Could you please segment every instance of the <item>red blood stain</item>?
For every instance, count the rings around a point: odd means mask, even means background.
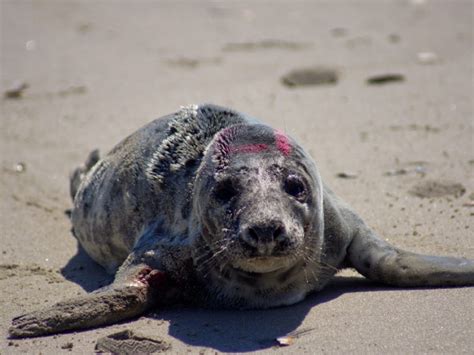
[[[287,136],[280,130],[276,130],[275,133],[275,143],[278,149],[284,156],[288,156],[291,152],[292,147]]]
[[[138,281],[139,281],[155,289],[164,287],[166,284],[167,279],[166,274],[161,271],[146,266],[141,270],[140,271],[137,276]]]

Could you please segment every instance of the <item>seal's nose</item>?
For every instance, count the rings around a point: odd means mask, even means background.
[[[278,220],[271,220],[270,222],[254,224],[245,228],[242,233],[242,241],[249,247],[256,250],[260,254],[271,254],[276,247],[284,243],[287,238],[286,228],[282,222]]]

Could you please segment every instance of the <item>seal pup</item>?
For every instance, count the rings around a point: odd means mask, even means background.
[[[323,184],[314,162],[300,145],[285,134],[239,112],[214,105],[186,106],[175,113],[150,123],[125,139],[101,160],[96,151],[71,175],[71,193],[74,203],[72,222],[74,235],[90,257],[116,276],[113,284],[87,295],[59,303],[51,307],[15,318],[9,331],[11,337],[30,337],[109,324],[140,315],[152,308],[178,301],[213,307],[238,308],[266,308],[293,304],[302,300],[308,294],[322,289],[338,270],[345,267],[352,267],[369,279],[390,285],[406,287],[429,286],[474,286],[474,261],[460,258],[421,255],[401,250],[378,238],[356,213]]]

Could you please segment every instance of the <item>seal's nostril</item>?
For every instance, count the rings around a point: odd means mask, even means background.
[[[248,233],[250,238],[255,241],[258,241],[259,237],[259,235],[257,231],[253,228],[249,228]]]
[[[285,236],[285,228],[282,224],[278,224],[280,225],[277,225],[273,233],[273,237],[275,241],[276,240],[280,239]]]
[[[284,225],[279,221],[271,221],[267,223],[256,224],[247,228],[244,234],[244,238],[246,242],[253,245],[257,244],[262,244],[271,243],[278,240],[283,238],[287,234]]]

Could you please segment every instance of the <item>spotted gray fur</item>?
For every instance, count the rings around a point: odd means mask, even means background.
[[[242,116],[230,110],[214,110],[212,107],[192,105],[183,108],[175,114],[173,118],[168,125],[167,138],[163,140],[154,153],[148,164],[146,174],[152,180],[156,180],[160,186],[166,185],[166,178],[180,170],[185,169],[192,163],[199,161],[202,156],[204,149],[217,132],[230,125],[242,123],[246,122]]]

